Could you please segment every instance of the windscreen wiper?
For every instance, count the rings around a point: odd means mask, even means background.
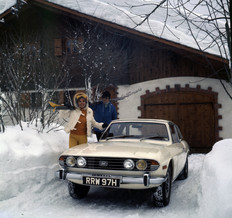
[[[115,136],[107,137],[106,140],[114,139],[121,138],[125,138],[134,137],[134,135],[117,135],[119,136]]]
[[[140,139],[140,141],[148,139],[155,139],[166,140],[164,141],[168,140],[167,137],[159,136],[147,136],[149,137],[144,137]]]

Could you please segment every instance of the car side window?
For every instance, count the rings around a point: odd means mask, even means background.
[[[178,127],[178,126],[175,125],[175,128],[180,142],[182,140],[183,138],[183,137]]]
[[[169,124],[171,133],[171,138],[172,136],[173,143],[178,143],[180,141],[175,127],[174,128],[174,124],[170,123],[172,124]]]

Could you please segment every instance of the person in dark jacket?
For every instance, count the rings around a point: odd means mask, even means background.
[[[117,119],[117,112],[114,106],[110,101],[111,96],[109,92],[108,91],[104,91],[102,95],[102,101],[98,103],[94,104],[90,106],[91,108],[94,112],[94,118],[97,122],[101,122],[109,124],[111,121]],[[96,134],[98,140],[99,140],[101,136],[103,131],[96,128],[94,130]]]

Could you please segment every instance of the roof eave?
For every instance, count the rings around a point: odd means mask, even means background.
[[[80,17],[108,26],[123,31],[142,37],[147,39],[162,43],[173,47],[199,55],[203,55],[210,59],[214,60],[228,64],[228,60],[217,55],[208,53],[194,48],[171,41],[166,39],[160,38],[156,36],[147,34],[124,26],[101,19],[87,14],[85,14],[57,4],[49,2],[45,0],[34,0],[29,2],[34,3],[38,3],[46,6],[51,7],[64,12]],[[8,11],[5,13],[9,13]]]
[[[0,20],[6,16],[11,13],[11,9],[9,9],[7,10],[1,14],[0,15]]]

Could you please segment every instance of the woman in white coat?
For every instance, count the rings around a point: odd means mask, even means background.
[[[105,128],[107,124],[96,122],[94,118],[92,109],[88,107],[88,98],[86,94],[84,93],[76,93],[74,96],[73,101],[75,108],[74,110],[60,110],[59,116],[64,119],[68,119],[68,121],[65,126],[64,130],[68,133],[70,134],[69,137],[69,148],[80,144],[87,143],[87,136],[91,136],[91,132],[92,128],[93,127],[97,128],[101,130]]]

